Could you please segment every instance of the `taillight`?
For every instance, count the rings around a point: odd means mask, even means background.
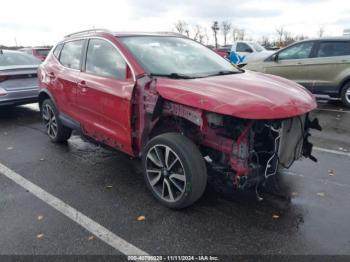
[[[0,89],[0,98],[2,96],[6,96],[7,95],[7,91],[1,88]]]
[[[7,76],[0,76],[0,82],[7,80]]]

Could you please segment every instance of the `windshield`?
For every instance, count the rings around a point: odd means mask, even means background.
[[[41,61],[30,55],[24,53],[18,52],[5,52],[4,50],[3,54],[0,54],[0,66],[14,66],[19,65],[17,66],[26,65],[38,65],[42,62]]]
[[[257,43],[256,42],[252,42],[251,44],[256,51],[259,52],[263,51],[266,49],[264,47]]]
[[[185,38],[161,36],[132,36],[128,37],[122,37],[121,40],[127,47],[134,56],[142,65],[148,73],[155,75],[160,75],[198,77],[203,77],[207,76],[241,72],[229,62],[206,47],[194,41]]]

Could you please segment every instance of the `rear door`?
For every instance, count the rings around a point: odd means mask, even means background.
[[[308,63],[308,79],[310,88],[314,93],[327,94],[338,94],[339,90],[339,83],[346,75],[343,76],[343,73],[349,69],[350,65],[350,41],[340,40],[326,40],[318,42],[314,57]]]
[[[77,102],[79,107],[80,121],[86,134],[97,140],[126,152],[132,153],[131,142],[131,100],[133,89],[135,83],[129,67],[119,50],[110,42],[103,39],[93,38],[89,40],[87,48],[85,65],[78,84]]]
[[[55,98],[59,111],[75,119],[79,118],[76,106],[77,82],[79,78],[82,59],[83,49],[85,40],[75,40],[73,41],[65,42],[59,55],[59,60],[60,64],[53,64],[48,67],[47,73],[50,80],[50,90],[53,94]]]
[[[307,85],[309,81],[308,78],[308,63],[312,54],[315,42],[316,41],[308,41],[295,44],[279,52],[272,56],[264,62],[264,72],[267,73],[280,76],[297,82],[303,85]]]

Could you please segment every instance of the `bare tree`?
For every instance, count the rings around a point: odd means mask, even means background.
[[[261,42],[261,43],[265,48],[269,48],[273,45],[272,44],[269,39],[269,37],[265,36],[263,36]]]
[[[185,31],[188,31],[188,25],[185,21],[179,20],[174,24],[176,25],[174,25],[177,32],[181,34],[183,34],[188,33]]]
[[[292,37],[290,32],[286,31],[284,31],[283,34],[283,45],[286,46],[296,41],[295,37]]]
[[[226,47],[227,41],[227,37],[230,31],[231,31],[231,26],[232,28],[231,22],[227,21],[223,21],[221,25],[222,33],[224,37],[224,44]]]
[[[278,42],[279,40],[278,44],[280,48],[282,45],[282,40],[285,33],[284,27],[282,26],[278,27],[280,28],[276,28],[276,32],[278,35]]]
[[[238,40],[244,40],[245,38],[245,29],[241,28],[243,29],[239,29],[238,32],[238,38],[237,36]]]
[[[201,25],[197,24],[193,27],[193,38],[194,40],[199,42],[202,43],[204,42],[204,38],[206,37],[205,34],[206,34],[205,30]]]
[[[203,44],[205,43],[208,44],[209,39],[207,31],[207,28],[203,28],[202,32],[199,36],[199,42]]]
[[[234,42],[238,40],[244,40],[245,38],[245,29],[236,27],[237,26],[232,26],[232,30],[233,40]]]
[[[217,37],[218,32],[220,29],[218,21],[214,21],[212,26],[211,27],[211,28],[213,31],[215,43],[215,48],[219,47],[218,46],[218,42]]]
[[[318,35],[320,38],[323,37],[325,30],[324,26],[319,26],[318,33]]]

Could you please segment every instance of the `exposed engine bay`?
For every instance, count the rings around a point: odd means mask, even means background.
[[[274,176],[280,168],[288,168],[298,159],[302,157],[308,157],[314,161],[318,161],[311,155],[312,149],[312,145],[308,140],[310,128],[321,129],[317,119],[311,121],[308,114],[287,119],[271,120],[249,120],[220,115],[213,113],[206,113],[207,124],[204,128],[205,137],[203,140],[205,156],[205,160],[212,169],[229,177],[231,177],[233,185],[237,188],[251,187],[271,176]]]

